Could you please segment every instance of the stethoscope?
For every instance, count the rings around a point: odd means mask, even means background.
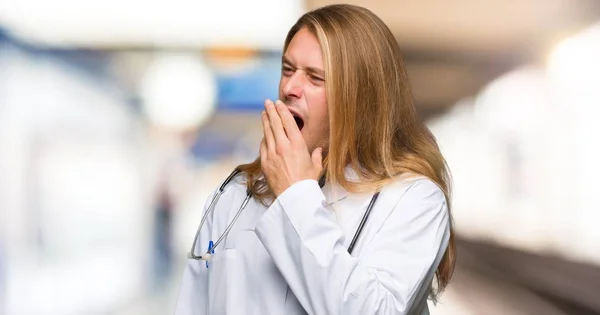
[[[190,251],[187,256],[191,259],[209,261],[214,253],[215,248],[223,241],[230,231],[241,213],[248,203],[252,195],[251,191],[247,190],[245,198],[231,222],[227,226],[224,232],[219,237],[216,242],[210,241],[208,251],[202,255],[195,255],[194,252],[198,237],[208,215],[213,211],[216,204],[223,192],[225,188],[241,171],[237,167],[226,179],[219,188],[202,217],[198,228]],[[375,203],[379,195],[379,190],[373,196],[362,218],[350,244],[347,251],[351,254],[368,218]],[[319,181],[320,187],[323,187],[326,178],[322,177]]]

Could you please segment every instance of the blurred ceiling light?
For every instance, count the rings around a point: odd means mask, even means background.
[[[103,47],[140,46],[200,47],[213,46],[240,45],[264,49],[280,49],[288,29],[304,11],[302,0],[231,0],[209,1],[185,0],[158,0],[154,1],[134,0],[114,0],[92,1],[64,0],[19,0],[17,1],[0,1],[0,20],[3,26],[26,39],[55,46]]]
[[[567,39],[560,43],[551,53],[548,62],[548,69],[550,74],[562,93],[562,95],[569,106],[575,103],[581,105],[594,103],[596,108],[598,108],[597,103],[600,102],[600,89],[598,89],[598,83],[600,79],[600,23],[599,23],[577,35]],[[591,110],[594,108],[589,108],[586,110]]]
[[[158,126],[174,130],[185,130],[201,126],[211,115],[215,109],[217,94],[216,82],[210,70],[199,57],[190,55],[176,55],[159,55],[150,65],[140,83],[140,94],[143,100],[143,107],[146,114],[152,123]]]
[[[557,93],[564,108],[574,119],[574,132],[571,140],[573,145],[569,153],[569,159],[567,163],[574,165],[574,179],[569,185],[576,187],[576,195],[569,210],[571,230],[569,234],[570,238],[574,240],[568,248],[574,254],[583,259],[600,263],[600,255],[597,249],[600,247],[600,231],[597,227],[597,223],[600,218],[597,203],[597,197],[600,192],[597,182],[600,175],[600,166],[597,162],[600,158],[600,145],[597,138],[600,133],[600,125],[597,121],[600,117],[600,50],[600,22],[584,31],[560,43],[550,55],[548,62],[548,69],[552,79],[556,86]]]

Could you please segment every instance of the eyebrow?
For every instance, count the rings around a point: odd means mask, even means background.
[[[304,67],[307,71],[324,77],[325,75],[325,71],[319,68],[311,67]],[[291,62],[286,56],[282,56],[282,62],[283,64],[287,64],[295,67],[294,63]]]

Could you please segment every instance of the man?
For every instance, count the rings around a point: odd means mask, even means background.
[[[264,137],[260,147],[260,158],[249,164],[241,165],[207,202],[205,209],[206,224],[201,224],[185,273],[176,310],[180,314],[428,314],[427,297],[433,297],[447,285],[453,270],[455,251],[447,198],[449,187],[446,165],[433,138],[427,129],[416,117],[409,86],[396,41],[384,23],[367,9],[349,5],[332,5],[307,13],[291,28],[285,41],[279,94],[281,101],[266,101],[262,119]],[[431,286],[435,278],[438,286]]]

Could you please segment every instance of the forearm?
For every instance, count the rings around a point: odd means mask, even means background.
[[[367,252],[361,260],[351,256],[343,245],[343,232],[331,218],[328,210],[323,207],[324,198],[316,183],[312,181],[303,181],[295,185],[271,206],[256,228],[256,233],[276,264],[301,304],[310,314],[406,314],[411,308],[414,297],[435,259],[436,251],[420,253],[414,257],[407,257],[402,247],[373,249]],[[409,263],[408,268],[400,271],[392,266],[402,269],[402,261]],[[383,243],[395,243],[392,238]]]

